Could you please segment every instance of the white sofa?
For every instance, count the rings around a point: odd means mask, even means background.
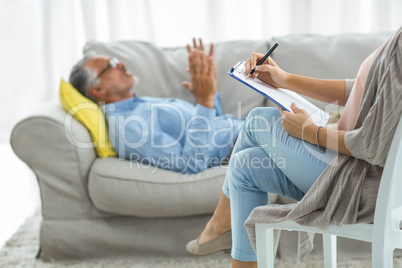
[[[71,143],[65,129],[66,113],[57,99],[33,115],[19,122],[14,128],[11,138],[12,149],[36,174],[40,188],[42,204],[42,219],[40,231],[41,258],[46,261],[108,257],[129,257],[140,258],[144,256],[165,257],[191,257],[185,250],[186,243],[199,235],[217,204],[227,167],[214,168],[195,175],[186,175],[116,158],[97,158],[94,148],[78,148]],[[237,61],[245,59],[254,51],[265,53],[274,42],[278,42],[279,46],[272,56],[283,69],[290,72],[320,78],[354,78],[362,61],[383,42],[388,38],[388,33],[327,36],[302,35],[280,37],[270,40],[225,42],[216,44],[214,57],[217,65],[219,90],[224,111],[244,118],[253,107],[273,105],[265,98],[231,78],[227,73]],[[147,43],[135,41],[122,41],[109,43],[91,42],[86,44],[84,51],[94,50],[99,54],[114,56],[127,63],[127,68],[139,77],[140,81],[135,90],[139,96],[176,97],[195,103],[194,97],[180,85],[182,81],[191,79],[185,71],[187,67],[187,52],[184,46],[176,48],[159,48]],[[279,248],[279,254],[283,257],[295,256],[296,245],[292,237],[284,235]],[[81,123],[72,119],[73,138],[81,142],[92,142],[88,131]],[[316,105],[325,108],[323,103],[315,101]],[[281,201],[272,195],[272,200]]]

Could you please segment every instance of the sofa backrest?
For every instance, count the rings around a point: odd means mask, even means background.
[[[128,69],[139,78],[139,82],[134,90],[140,96],[169,97],[181,98],[195,104],[196,101],[192,94],[180,84],[183,81],[190,81],[190,74],[186,72],[188,65],[188,54],[185,46],[173,48],[160,48],[148,43],[136,41],[121,41],[117,42],[102,43],[100,42],[89,42],[85,45],[84,52],[94,51],[98,54],[117,57],[121,61],[125,62]],[[252,108],[264,105],[265,98],[243,86],[228,75],[228,71],[239,61],[248,58],[251,51],[266,51],[268,47],[267,41],[235,41],[215,44],[214,57],[217,66],[218,86],[222,101],[223,110],[238,116],[237,105],[241,101],[241,117],[245,117]],[[209,48],[209,44],[204,46]]]
[[[245,60],[254,52],[265,53],[274,42],[278,42],[279,46],[272,55],[281,68],[288,72],[305,75],[312,77],[334,79],[354,78],[360,65],[366,57],[384,42],[392,34],[388,33],[380,33],[376,34],[347,34],[335,36],[301,35],[296,35],[280,37],[269,40],[252,41],[248,40],[225,42],[215,44],[214,58],[217,65],[218,85],[224,111],[244,118],[253,107],[271,105],[265,98],[235,80],[228,75],[228,71],[240,60]],[[98,54],[113,56],[126,63],[129,70],[139,77],[139,82],[135,89],[139,96],[176,97],[195,103],[195,98],[181,85],[181,81],[190,81],[190,75],[185,71],[188,66],[186,46],[171,48],[161,48],[149,43],[137,41],[101,42],[91,41],[84,46],[84,53],[94,51]],[[313,103],[324,109],[325,104],[314,100]],[[209,44],[204,46],[209,49]]]

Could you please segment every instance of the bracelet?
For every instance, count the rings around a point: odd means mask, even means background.
[[[322,128],[322,126],[318,126],[316,133],[316,141],[317,147],[320,152],[324,152],[320,149],[318,136],[320,128]]]

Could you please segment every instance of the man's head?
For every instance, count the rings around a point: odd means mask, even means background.
[[[131,74],[126,69],[124,63],[118,61],[117,59],[104,56],[89,54],[79,61],[73,68],[71,72],[69,81],[80,93],[96,102],[101,102],[108,103],[123,100],[133,96],[131,90],[134,85],[135,80]]]

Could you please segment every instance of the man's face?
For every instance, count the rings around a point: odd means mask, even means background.
[[[98,76],[99,83],[99,87],[102,89],[102,93],[100,97],[98,97],[101,101],[110,102],[121,100],[127,97],[127,95],[132,93],[130,91],[134,85],[135,81],[131,73],[126,70],[124,63],[118,62],[115,67],[108,67],[111,58],[102,56],[95,56],[90,58],[89,58],[85,66],[93,70],[95,70]],[[104,71],[106,67],[108,69]]]

